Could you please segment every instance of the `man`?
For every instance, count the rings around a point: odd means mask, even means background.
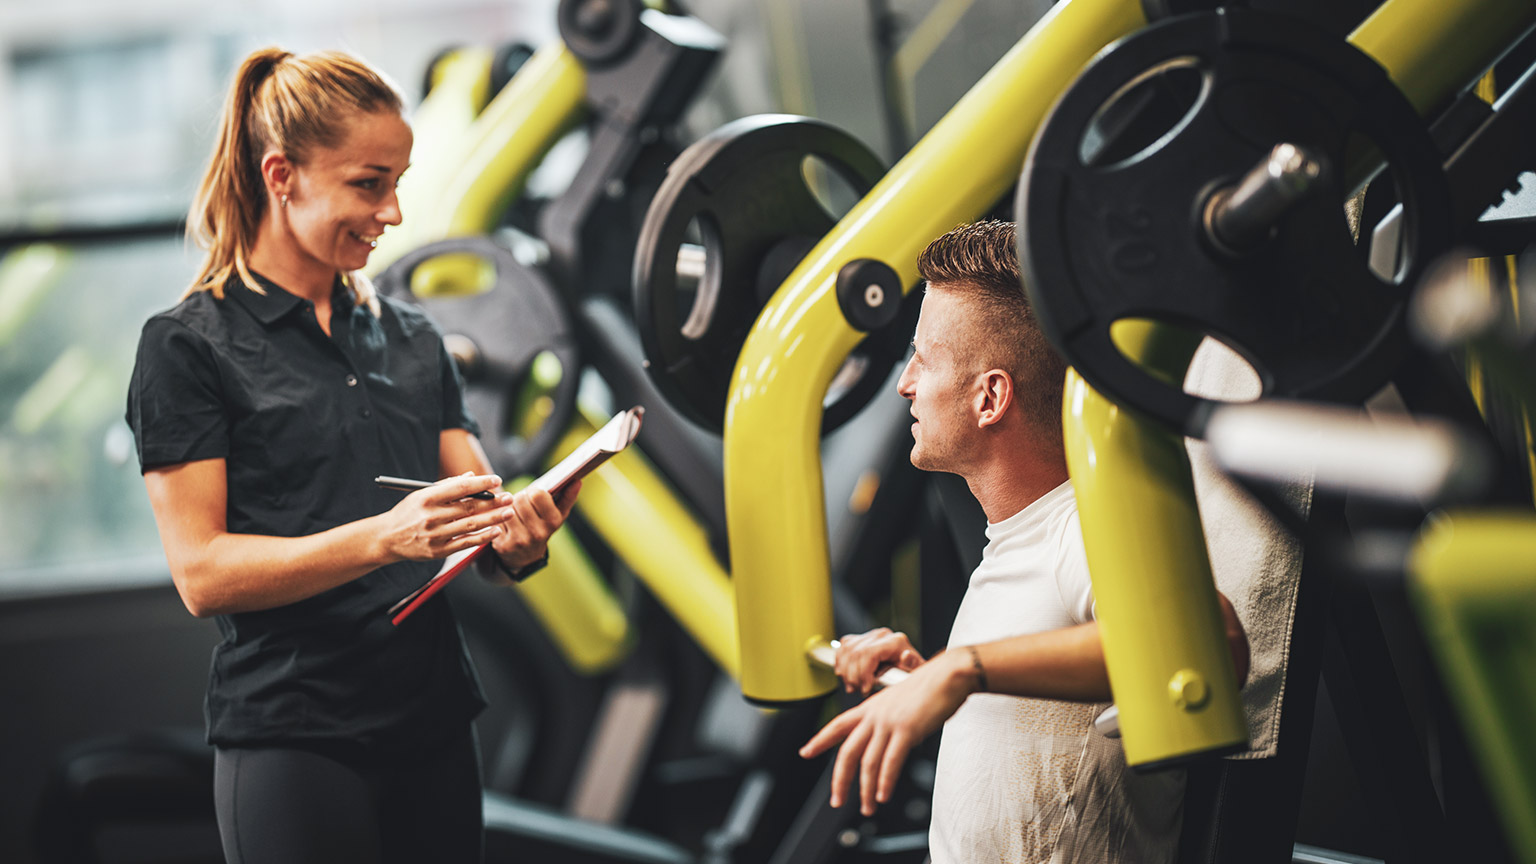
[[[909,362],[898,383],[914,414],[912,463],[923,470],[953,472],[964,478],[986,514],[988,543],[955,620],[948,650],[924,662],[904,635],[881,629],[843,639],[835,664],[847,687],[869,693],[878,673],[893,666],[913,672],[910,678],[837,717],[800,750],[811,758],[843,740],[832,777],[832,806],[840,806],[857,765],[862,812],[888,800],[910,747],[945,724],[935,782],[930,847],[933,862],[1161,862],[1173,859],[1178,842],[1183,780],[1181,771],[1136,776],[1127,770],[1119,743],[1094,732],[1093,721],[1111,699],[1084,549],[1062,443],[1061,404],[1065,367],[1039,330],[1022,291],[1012,223],[984,222],[954,229],[929,245],[917,262],[927,288]],[[1246,677],[1247,645],[1231,604],[1220,598],[1239,678]]]

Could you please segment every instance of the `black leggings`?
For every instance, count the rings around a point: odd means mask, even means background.
[[[218,748],[215,766],[215,800],[222,843],[228,864],[261,864],[439,862],[446,864],[479,864],[481,857],[483,827],[478,754],[473,732],[469,730],[442,747],[407,757],[382,757],[327,748]]]

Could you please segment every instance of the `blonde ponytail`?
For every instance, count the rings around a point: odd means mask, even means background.
[[[260,163],[267,151],[277,149],[298,165],[312,146],[333,146],[342,139],[344,123],[357,112],[404,111],[404,102],[397,88],[382,74],[357,58],[342,52],[323,52],[300,57],[273,46],[253,52],[240,65],[222,110],[218,135],[210,160],[191,204],[187,222],[187,238],[208,252],[197,275],[182,297],[204,290],[223,300],[224,284],[235,275],[254,292],[265,293],[249,269],[248,259],[268,204]],[[341,274],[359,305],[366,305],[377,315],[378,301],[371,282],[358,273]]]

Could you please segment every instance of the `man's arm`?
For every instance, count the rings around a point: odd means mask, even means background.
[[[1028,697],[1083,702],[1100,702],[1113,700],[1105,663],[1099,623],[1094,622],[1054,631],[1019,636],[975,646],[977,657],[986,674],[989,692]],[[1218,602],[1222,613],[1225,633],[1240,687],[1246,683],[1250,658],[1246,635],[1229,600],[1218,592]]]
[[[861,812],[872,816],[876,803],[888,800],[909,750],[942,725],[985,680],[987,692],[1025,697],[1085,702],[1109,702],[1112,698],[1097,621],[1073,627],[1012,637],[980,645],[951,648],[916,668],[907,682],[880,692],[837,717],[801,748],[800,755],[811,759],[843,740],[833,771],[831,805],[841,807],[856,764],[860,772]],[[1229,600],[1217,593],[1240,686],[1247,679],[1248,649],[1245,635]]]

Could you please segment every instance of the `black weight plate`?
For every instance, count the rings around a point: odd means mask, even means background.
[[[697,424],[718,431],[722,428],[730,380],[739,352],[758,314],[796,263],[835,224],[809,186],[803,164],[812,156],[834,169],[862,197],[885,172],[880,160],[859,141],[833,126],[814,119],[787,115],[758,115],[729,123],[691,145],[676,159],[650,205],[637,242],[634,270],[635,311],[651,375],[672,404]],[[677,257],[690,224],[696,219],[705,251],[705,266],[694,304],[686,309],[680,301]],[[910,333],[890,337],[883,331],[865,339],[869,373],[881,378],[900,353]],[[824,416],[824,430],[852,416],[872,391],[854,386],[843,397],[848,403],[829,405]],[[883,342],[897,339],[894,350]]]
[[[1173,18],[1132,35],[1100,55],[1061,98],[1038,134],[1026,162],[1017,195],[1021,260],[1029,296],[1049,339],[1086,380],[1109,397],[1197,435],[1212,403],[1183,393],[1127,359],[1111,341],[1110,326],[1122,318],[1142,318],[1174,324],[1219,338],[1255,366],[1268,396],[1337,401],[1361,400],[1384,384],[1402,355],[1404,306],[1410,285],[1452,240],[1451,207],[1439,156],[1417,114],[1379,65],[1347,43],[1287,17],[1238,9]],[[1306,147],[1330,164],[1322,190],[1298,202],[1280,218],[1270,239],[1245,255],[1225,255],[1210,243],[1202,224],[1203,205],[1212,191],[1233,184],[1282,141]],[[1378,279],[1353,241],[1344,218],[1344,168],[1366,140],[1383,154],[1406,208],[1404,258],[1393,279]],[[1103,160],[1085,160],[1084,138],[1105,104],[1153,70],[1182,66],[1198,70],[1200,85],[1193,106],[1170,130],[1141,148],[1108,142]]]
[[[568,314],[555,288],[540,271],[523,265],[509,251],[483,235],[437,241],[414,250],[397,260],[375,279],[380,293],[417,304],[438,324],[447,343],[462,337],[474,344],[476,361],[459,367],[467,385],[466,402],[481,428],[481,442],[495,470],[504,478],[539,473],[558,439],[566,432],[575,410],[580,369],[577,345]],[[468,253],[494,265],[496,277],[491,289],[470,296],[417,297],[410,288],[412,275],[425,261],[449,253]],[[554,410],[532,437],[525,440],[516,436],[520,398],[537,356],[550,351],[561,364],[562,376],[553,397]]]
[[[559,32],[568,49],[588,67],[604,66],[614,63],[626,54],[640,32],[640,15],[644,8],[643,0],[561,0],[557,9],[557,24]]]

